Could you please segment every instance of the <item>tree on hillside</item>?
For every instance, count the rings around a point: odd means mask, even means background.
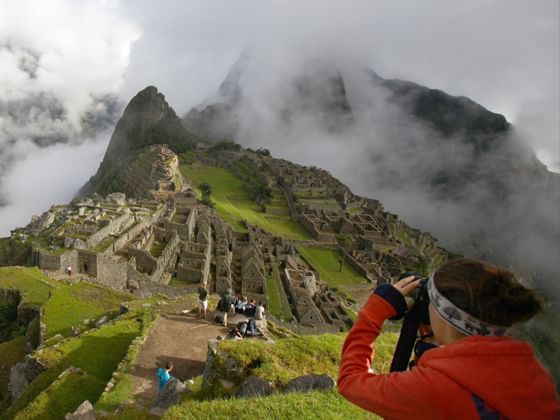
[[[211,206],[212,204],[211,199],[211,195],[213,190],[211,185],[205,182],[204,182],[200,184],[199,183],[199,188],[202,194],[202,202],[207,205]]]
[[[261,184],[253,188],[252,187],[251,196],[252,200],[261,205],[266,205],[271,203],[273,195],[273,191],[267,185]]]
[[[340,271],[342,272],[345,259],[345,255],[349,248],[352,243],[353,239],[351,235],[350,235],[344,234],[346,235],[338,235],[337,234],[336,239],[341,249]]]

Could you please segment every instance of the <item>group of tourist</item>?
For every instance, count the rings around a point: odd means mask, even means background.
[[[229,288],[222,296],[218,304],[217,309],[219,313],[216,318],[216,321],[227,327],[228,319],[228,314],[234,316],[236,313],[244,315],[248,317],[252,317],[256,320],[263,320],[265,317],[265,307],[262,301],[256,303],[255,299],[248,300],[247,296],[236,297],[231,294],[231,290]]]
[[[231,339],[241,340],[245,337],[255,337],[261,335],[256,325],[256,320],[263,320],[265,317],[265,306],[261,300],[257,304],[255,299],[249,300],[246,296],[236,297],[231,294],[231,290],[228,289],[221,297],[217,308],[218,312],[217,319],[222,325],[227,326],[227,322],[228,312],[232,316],[238,313],[252,318],[245,321],[241,321],[233,328],[228,331],[227,337]],[[208,311],[208,291],[207,284],[203,283],[198,289],[198,316],[206,319]],[[173,361],[168,361],[165,365],[157,370],[158,388],[160,393],[164,389],[165,385],[171,378],[170,372],[173,368]]]

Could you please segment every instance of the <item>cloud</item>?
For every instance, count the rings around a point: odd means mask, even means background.
[[[15,180],[14,175],[22,165],[32,162],[49,166],[43,156],[65,160],[88,161],[91,150],[106,144],[123,104],[118,95],[128,63],[132,43],[141,35],[138,27],[120,13],[119,4],[113,1],[84,1],[56,0],[45,2],[20,0],[0,3],[0,122],[0,199],[11,207],[2,210],[0,233],[5,235],[18,219],[17,215],[40,211],[37,202],[46,205],[49,193],[55,199],[64,188],[76,188],[73,181],[79,178],[83,167],[65,165],[79,172],[64,171],[72,181],[45,183],[44,176],[48,168],[27,166],[25,176]],[[37,185],[41,185],[45,200],[28,201],[11,188],[14,182],[19,190],[29,192]],[[63,193],[63,197],[70,197],[74,191],[68,190]],[[79,148],[75,145],[92,143]],[[67,143],[68,147],[54,146]],[[96,166],[86,166],[93,171]]]
[[[31,142],[18,142],[16,154],[21,156],[11,168],[8,174],[4,176],[0,187],[7,202],[5,206],[0,207],[0,219],[3,223],[0,227],[0,236],[8,236],[13,228],[24,226],[30,222],[31,215],[41,213],[56,204],[64,204],[70,201],[78,190],[97,169],[105,151],[108,141],[108,137],[104,137],[95,141],[90,141],[77,145],[57,144],[43,149]],[[8,220],[9,224],[3,222]]]

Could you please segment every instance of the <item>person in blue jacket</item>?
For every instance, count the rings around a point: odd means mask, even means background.
[[[158,382],[159,393],[162,393],[161,392],[165,386],[166,383],[170,380],[171,376],[169,372],[173,369],[173,365],[172,361],[168,361],[165,366],[165,368],[159,368],[157,372]]]

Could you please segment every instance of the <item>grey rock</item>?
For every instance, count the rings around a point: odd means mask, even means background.
[[[73,413],[69,413],[65,415],[65,420],[96,420],[96,413],[91,403],[87,400],[85,400]]]
[[[245,379],[241,385],[239,390],[237,396],[243,398],[262,396],[269,396],[272,392],[272,387],[271,383],[264,380],[255,376],[250,376]]]
[[[154,408],[161,408],[166,409],[180,402],[181,394],[185,393],[187,390],[186,386],[180,381],[176,378],[172,377],[165,385],[161,392],[158,395],[154,404]]]
[[[119,312],[122,316],[123,315],[129,312],[129,308],[128,307],[125,303],[121,303],[120,305]]]
[[[335,386],[335,382],[330,376],[326,374],[320,375],[307,375],[301,376],[292,380],[286,385],[285,390],[287,392],[306,392],[318,390],[324,390],[333,389]]]
[[[126,200],[126,195],[123,193],[115,192],[117,193],[112,193],[108,195],[106,201],[112,203],[119,205],[125,204]]]
[[[97,328],[99,327],[108,321],[108,317],[105,315],[104,314],[95,324],[95,325]]]
[[[25,360],[13,366],[10,372],[10,381],[9,386],[12,400],[16,400],[32,381],[40,374],[46,370],[46,367],[36,359],[29,356],[27,356]]]

